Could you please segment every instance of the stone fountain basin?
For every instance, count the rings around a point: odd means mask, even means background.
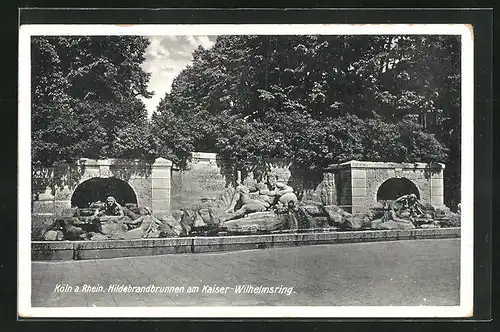
[[[130,240],[71,241],[31,241],[32,261],[49,260],[79,260],[102,259],[124,257],[160,255],[182,253],[194,253],[274,248],[307,245],[386,241],[420,239],[453,238],[460,238],[460,228],[432,228],[430,229],[406,229],[333,232],[292,233],[278,234],[202,237],[158,238]]]

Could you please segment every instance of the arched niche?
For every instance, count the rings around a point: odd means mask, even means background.
[[[99,201],[104,202],[108,196],[113,196],[119,204],[123,205],[129,203],[137,204],[137,196],[132,187],[126,182],[117,178],[113,177],[106,178],[94,177],[83,182],[76,187],[71,198],[71,206],[82,208],[88,207],[90,203]]]
[[[420,198],[420,194],[418,189],[416,185],[412,181],[405,178],[390,178],[382,183],[378,189],[377,194],[377,201],[386,200],[396,200],[398,197],[409,194],[415,194],[419,200]]]

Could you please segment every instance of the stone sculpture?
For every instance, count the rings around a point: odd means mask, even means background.
[[[404,195],[397,198],[394,202],[395,205],[400,204],[402,205],[400,210],[404,210],[404,209],[408,210],[409,216],[410,217],[422,216],[424,213],[422,210],[421,205],[416,195],[414,194],[407,194],[409,195]]]
[[[73,240],[134,239],[146,238],[233,234],[256,234],[287,230],[297,231],[306,230],[335,230],[344,231],[369,229],[378,230],[460,226],[460,215],[452,213],[449,209],[443,206],[433,206],[428,203],[422,204],[415,194],[404,195],[393,201],[380,201],[363,211],[352,214],[333,204],[326,205],[318,201],[298,200],[293,188],[287,184],[280,182],[275,174],[269,174],[263,183],[252,181],[238,181],[235,187],[228,187],[217,199],[205,198],[196,206],[172,212],[171,216],[157,216],[148,208],[127,204],[122,206],[112,197],[108,197],[104,203],[98,202],[92,203],[88,208],[70,209],[57,218],[50,229],[41,235],[40,239],[50,241]]]
[[[118,203],[114,197],[110,196],[106,199],[105,205],[95,210],[94,217],[96,218],[109,216],[109,217],[113,216],[122,217],[125,215],[123,209],[119,203],[118,205]]]
[[[415,228],[414,224],[410,220],[399,218],[396,214],[393,204],[386,202],[384,205],[384,214],[380,219],[376,219],[371,222],[370,229],[395,229],[399,228],[406,229],[410,229]]]
[[[73,209],[64,212],[64,215],[57,218],[48,231],[43,234],[42,239],[47,240],[100,240],[109,239],[113,240],[122,239],[155,238],[160,237],[176,237],[181,235],[182,231],[182,227],[174,218],[170,217],[160,218],[154,215],[150,209],[136,206],[135,205],[122,207],[113,197],[108,197],[105,203],[97,202],[92,203],[89,208]]]
[[[266,179],[266,183],[258,184],[253,188],[250,188],[244,185],[240,184],[237,186],[229,207],[225,212],[230,214],[224,221],[235,219],[251,213],[266,211],[275,206],[282,207],[291,205],[296,206],[298,202],[296,196],[292,187],[278,181],[277,175],[273,174],[269,174]],[[241,206],[235,212],[234,210],[238,203]]]

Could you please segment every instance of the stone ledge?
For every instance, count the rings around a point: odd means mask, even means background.
[[[240,236],[196,237],[150,239],[126,240],[80,241],[33,241],[31,245],[32,251],[32,260],[80,260],[140,256],[163,255],[167,254],[229,251],[305,245],[368,242],[401,240],[420,239],[453,238],[460,238],[460,228],[437,228],[435,229],[383,230],[332,232],[297,233]]]
[[[66,164],[63,166],[82,166],[86,167],[105,166],[115,166],[126,167],[124,166],[133,167],[141,166],[144,167],[148,167],[150,164],[143,160],[139,159],[123,159],[117,158],[97,159],[85,158],[81,158],[74,164]]]
[[[371,169],[376,168],[389,169],[393,169],[395,168],[405,170],[425,169],[434,170],[444,170],[446,164],[438,163],[439,166],[431,165],[424,163],[419,162],[411,163],[382,162],[376,162],[362,161],[353,160],[338,164],[332,164],[325,168],[326,171],[332,170],[349,168],[354,169],[363,169],[367,168]]]

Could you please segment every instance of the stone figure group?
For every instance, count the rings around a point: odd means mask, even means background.
[[[99,202],[95,202],[90,205],[88,209],[83,209],[84,211],[93,210],[92,215],[82,216],[80,209],[69,209],[56,219],[50,230],[44,233],[43,240],[84,240],[127,239],[165,237],[179,236],[183,231],[173,223],[163,221],[153,214],[149,208],[145,207],[139,207],[131,208],[121,206],[114,197],[109,196],[104,203]]]
[[[274,174],[268,174],[264,183],[255,183],[252,187],[238,183],[229,207],[225,212],[230,215],[223,220],[226,221],[238,218],[251,213],[266,211],[274,207],[288,207],[292,208],[296,206],[298,202],[297,197],[292,187],[288,185],[278,181],[278,176]],[[235,211],[235,207],[239,204],[240,208]]]
[[[336,205],[325,205],[321,202],[298,200],[294,188],[278,179],[277,174],[268,174],[261,183],[254,180],[244,181],[238,180],[233,188],[229,188],[216,199],[206,199],[198,206],[175,211],[169,216],[157,216],[148,207],[122,206],[110,195],[104,203],[99,202],[91,203],[88,209],[79,209],[56,219],[50,230],[44,234],[43,240],[81,240],[130,239],[205,235],[263,233],[288,229],[293,231],[319,229],[339,230],[382,229],[403,229],[425,227],[460,226],[460,215],[451,213],[448,209],[421,203],[415,194],[404,195],[393,201],[378,202],[364,211],[351,214]],[[86,216],[81,215],[80,210],[88,211]]]

